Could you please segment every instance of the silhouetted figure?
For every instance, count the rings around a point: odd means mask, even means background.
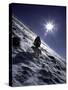
[[[18,37],[13,37],[12,41],[13,47],[17,48],[18,47],[20,46],[20,38]]]
[[[34,41],[34,45],[36,48],[40,47],[41,43],[40,37],[38,35]]]

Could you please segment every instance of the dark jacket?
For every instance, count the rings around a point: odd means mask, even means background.
[[[36,46],[37,48],[40,47],[41,43],[40,37],[38,35],[34,41],[35,48]]]

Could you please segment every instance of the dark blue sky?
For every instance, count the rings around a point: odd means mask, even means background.
[[[30,28],[31,28],[33,32],[34,32],[42,38],[48,45],[60,55],[65,58],[66,58],[66,7],[62,6],[47,6],[43,5],[45,6],[41,5],[34,5],[18,4],[13,4],[12,7],[12,14],[15,16],[26,25]],[[54,34],[48,34],[46,37],[44,34],[45,32],[43,24],[46,23],[44,22],[49,20],[53,20],[54,21],[56,25],[57,31],[54,32]]]

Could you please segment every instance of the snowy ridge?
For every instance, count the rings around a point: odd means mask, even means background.
[[[16,18],[14,16],[12,16],[13,20],[15,21],[15,25],[17,25],[20,28],[20,30],[22,30],[22,31],[25,30],[26,33],[29,34],[31,33],[33,35],[31,36],[34,40],[37,35],[34,33],[20,21]],[[50,50],[50,52],[52,52],[52,55],[53,55],[53,52],[55,56],[58,56],[60,58],[65,61],[65,59],[61,57],[53,50],[42,39],[42,44],[40,45],[46,49],[47,48],[48,51]],[[48,50],[48,49],[50,49]],[[17,22],[17,23],[16,23]],[[29,31],[29,32],[28,31]],[[28,33],[27,32],[28,32]]]
[[[13,16],[12,15],[13,20],[17,22],[20,26],[21,30],[24,29],[25,31],[26,32],[30,31],[28,32],[33,34],[31,35],[34,35],[36,38],[36,34],[35,34],[27,27],[20,21],[16,18]],[[25,29],[26,29],[27,30],[25,30]]]
[[[19,37],[21,41],[20,42],[20,46],[21,47],[17,48],[12,47],[12,59],[13,57],[12,63],[13,61],[12,68],[12,78],[13,82],[12,85],[14,86],[35,85],[53,84],[58,84],[65,83],[66,81],[66,64],[65,60],[64,60],[53,50],[42,40],[42,43],[40,48],[38,49],[37,49],[33,46],[33,42],[37,35],[34,33],[27,27],[15,17],[13,15],[12,18],[12,30],[13,34],[12,35],[12,39],[15,36]]]

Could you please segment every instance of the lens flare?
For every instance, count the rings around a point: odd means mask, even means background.
[[[54,28],[54,24],[50,22],[49,22],[45,25],[46,31],[47,32],[52,32]]]
[[[47,34],[50,33],[54,33],[54,32],[56,29],[55,25],[56,26],[54,22],[53,21],[49,21],[45,23],[44,26],[45,32],[45,36],[49,35]]]

